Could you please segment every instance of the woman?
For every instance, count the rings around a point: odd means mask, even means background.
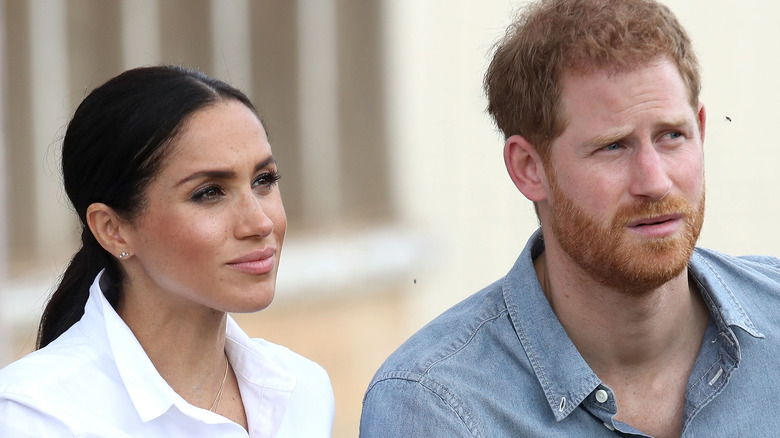
[[[318,365],[282,347],[260,340],[250,340],[226,312],[255,312],[269,305],[274,296],[276,273],[287,222],[277,183],[279,176],[262,121],[248,98],[235,88],[200,73],[179,67],[163,66],[128,70],[90,93],[76,111],[65,133],[62,156],[64,187],[82,223],[82,243],[46,307],[39,326],[38,350],[0,371],[0,436],[287,437],[329,437],[333,418],[333,395],[327,374]]]

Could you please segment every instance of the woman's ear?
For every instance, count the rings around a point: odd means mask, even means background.
[[[506,140],[504,150],[504,161],[510,177],[516,186],[525,197],[534,202],[542,201],[547,199],[547,181],[542,159],[537,152],[534,146],[523,137],[518,135],[513,135]]]
[[[86,214],[87,225],[98,242],[105,250],[119,258],[123,258],[132,253],[125,238],[125,229],[127,225],[112,208],[102,203],[93,203],[88,208]]]

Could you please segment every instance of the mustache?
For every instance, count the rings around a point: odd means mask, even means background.
[[[671,196],[671,195],[657,201],[649,200],[636,200],[629,204],[620,207],[614,217],[612,225],[612,228],[623,228],[633,221],[666,215],[679,214],[685,219],[691,216],[695,213],[693,206],[686,200],[679,196]]]

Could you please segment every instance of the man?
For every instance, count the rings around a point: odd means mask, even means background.
[[[367,388],[361,422],[361,437],[392,437],[659,436],[778,436],[780,423],[773,407],[780,396],[780,381],[772,372],[780,356],[780,260],[767,257],[736,258],[694,247],[702,225],[705,201],[703,154],[706,114],[699,100],[700,80],[699,67],[686,33],[668,8],[651,0],[543,0],[528,7],[497,48],[485,79],[490,111],[506,138],[504,156],[510,177],[521,192],[535,204],[541,225],[507,276],[450,309],[418,332],[386,361]]]

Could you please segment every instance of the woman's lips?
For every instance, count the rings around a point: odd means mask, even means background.
[[[254,251],[228,262],[227,265],[232,268],[251,275],[261,275],[272,271],[275,265],[275,248],[268,247],[262,250]]]

